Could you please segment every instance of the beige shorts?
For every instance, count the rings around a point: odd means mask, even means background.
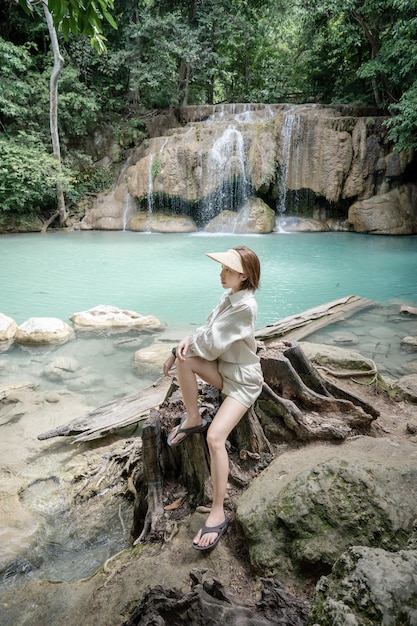
[[[223,379],[223,385],[222,392],[227,396],[232,397],[248,408],[254,403],[259,396],[262,390],[263,378],[261,367],[259,363],[248,365],[244,365],[226,362],[218,358],[218,370]]]

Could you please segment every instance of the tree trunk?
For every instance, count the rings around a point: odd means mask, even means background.
[[[239,488],[245,487],[259,471],[274,458],[274,444],[286,442],[295,443],[315,440],[340,441],[357,434],[369,432],[371,422],[378,416],[378,411],[361,399],[323,378],[304,354],[297,342],[279,341],[259,350],[264,379],[263,391],[257,402],[250,408],[230,435],[228,443],[229,463],[229,481]],[[164,511],[164,503],[172,499],[175,492],[185,493],[190,510],[199,505],[209,505],[211,498],[210,459],[204,433],[189,436],[179,447],[171,448],[167,445],[167,434],[185,411],[180,394],[176,390],[161,407],[160,411],[154,411],[143,429],[143,474],[135,481],[138,494],[133,531],[136,542],[166,537],[170,515],[168,510]],[[221,393],[208,385],[199,384],[200,413],[208,421],[214,417],[221,402]]]
[[[50,80],[50,128],[53,152],[58,164],[58,174],[56,183],[57,197],[57,212],[53,217],[59,216],[59,221],[61,226],[65,225],[68,216],[64,196],[62,180],[62,170],[60,146],[58,127],[58,80],[64,64],[64,60],[60,52],[56,30],[53,23],[53,19],[46,2],[44,0],[43,4],[44,12],[49,32],[54,58],[54,64]],[[49,219],[43,230],[45,230],[51,222]]]

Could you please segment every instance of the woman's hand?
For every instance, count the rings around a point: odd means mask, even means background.
[[[166,360],[163,365],[163,372],[164,376],[171,377],[171,373],[170,372],[175,362],[175,358],[174,354],[170,354],[170,355]]]
[[[176,350],[176,355],[179,360],[184,361],[186,357],[185,356],[186,353],[188,349],[191,337],[192,336],[188,336],[180,342]]]
[[[185,356],[190,342],[191,336],[188,336],[179,343],[176,349],[176,354],[171,353],[171,354],[163,364],[163,374],[168,377],[171,376],[170,372],[175,362],[176,358],[182,361],[184,361],[186,357]]]

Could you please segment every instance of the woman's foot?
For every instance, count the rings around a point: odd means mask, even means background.
[[[196,423],[192,423],[186,418],[169,433],[167,440],[168,445],[171,447],[175,447],[183,443],[187,437],[191,435],[197,433],[201,433],[208,429],[208,424],[207,420],[203,419]]]
[[[223,512],[223,517],[219,521],[219,517],[213,516],[210,514],[205,523],[193,540],[193,548],[200,550],[208,550],[214,548],[220,540],[222,536],[227,530],[230,520]]]

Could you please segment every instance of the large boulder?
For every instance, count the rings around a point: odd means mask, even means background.
[[[38,318],[32,317],[19,326],[16,331],[15,338],[16,343],[23,344],[44,344],[63,343],[71,339],[74,335],[73,329],[63,321],[57,318]]]
[[[220,213],[209,222],[205,228],[206,232],[228,232],[248,234],[265,234],[273,231],[275,223],[275,213],[268,205],[259,198],[251,197],[239,212],[225,210]]]
[[[374,624],[399,625],[416,625],[417,589],[417,550],[404,550],[394,553],[380,549],[365,547],[352,547],[337,561],[330,576],[323,577],[317,585],[308,623],[313,626],[370,626]]]
[[[129,195],[126,184],[123,180],[115,189],[109,192],[100,193],[95,200],[92,208],[78,225],[79,230],[89,230],[93,229],[104,230],[124,230],[128,221],[136,210],[136,204],[133,198]]]
[[[374,196],[365,200],[360,200],[354,203],[349,209],[348,220],[352,225],[356,232],[386,235],[409,235],[417,234],[417,187],[409,185],[397,188],[387,193]]]
[[[316,444],[277,457],[271,464],[249,487],[237,502],[237,517],[247,541],[251,564],[257,572],[263,575],[272,575],[281,581],[293,583],[307,577],[317,580],[321,574],[328,574],[336,561],[351,545],[378,547],[392,551],[406,549],[417,513],[417,451],[415,444],[368,437],[362,437],[339,446]]]
[[[192,218],[186,216],[170,215],[159,213],[138,212],[131,217],[128,222],[127,227],[130,231],[167,233],[187,233],[194,232],[198,230],[196,223]]]
[[[70,318],[76,328],[83,329],[141,329],[149,331],[156,331],[161,330],[165,327],[154,315],[144,316],[134,311],[120,309],[116,307],[108,305],[99,305],[89,310],[75,313]]]

